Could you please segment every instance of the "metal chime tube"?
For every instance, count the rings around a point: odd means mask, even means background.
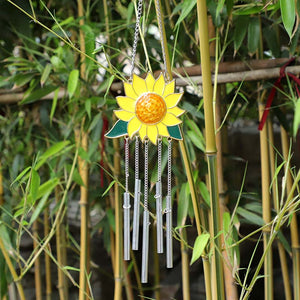
[[[132,244],[132,249],[134,250],[138,250],[139,244],[139,224],[140,204],[141,185],[141,181],[139,178],[139,143],[138,136],[136,136],[135,147],[135,177],[134,204],[133,223]]]
[[[130,260],[130,195],[128,191],[129,166],[129,140],[127,137],[125,140],[125,190],[123,202],[123,209],[124,227],[123,231],[124,237],[124,245],[123,243],[124,249],[124,260]]]
[[[141,282],[143,283],[147,283],[148,281],[148,267],[149,245],[149,227],[150,225],[149,220],[148,199],[148,141],[145,141],[145,160],[144,181],[144,203],[143,224],[143,233],[142,254],[142,263]]]
[[[167,268],[172,268],[173,266],[173,256],[172,225],[172,217],[171,196],[171,157],[172,159],[171,146],[172,148],[171,140],[169,140],[168,143],[168,163],[167,167],[168,171],[167,178],[167,187],[166,208],[166,264]]]
[[[161,168],[162,148],[162,142],[161,138],[158,142],[158,180],[156,183],[156,196],[155,194],[156,202],[156,210],[157,240],[157,253],[163,253],[163,230],[162,209],[162,193],[161,172]]]

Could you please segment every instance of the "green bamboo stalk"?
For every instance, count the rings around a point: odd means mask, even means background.
[[[201,235],[202,231],[201,227],[200,214],[198,199],[193,178],[190,161],[188,155],[185,142],[183,137],[183,140],[179,141],[179,145],[187,177],[190,189],[191,196],[195,218],[197,230],[198,235]],[[211,300],[211,280],[210,263],[207,257],[206,252],[202,257],[203,261],[203,265],[205,277],[205,282],[206,296],[207,300]],[[167,70],[166,71],[168,75],[169,80],[172,80],[172,73],[170,59],[168,50],[167,46],[167,42],[164,24],[165,23],[158,20],[158,25],[163,27],[159,29],[162,33],[161,44],[163,49],[165,49],[166,59],[166,66]],[[157,16],[161,15],[163,21],[163,16],[161,2],[160,0],[155,1],[156,12]]]
[[[293,213],[291,222],[290,227],[291,237],[292,257],[293,265],[294,299],[300,299],[300,254],[299,250],[300,248],[299,237],[299,233],[296,213]],[[286,162],[289,162],[289,152],[290,147],[289,142],[288,135],[284,128],[281,125],[281,138],[283,157]],[[293,181],[291,173],[289,169],[290,165],[287,163],[285,164],[286,176],[286,191],[288,195],[291,190],[293,185]]]
[[[34,265],[34,269],[35,287],[35,292],[36,300],[42,300],[42,289],[41,272],[41,268],[40,255],[35,261]],[[39,238],[38,232],[39,228],[38,220],[35,220],[33,223],[32,232],[33,230],[33,238],[34,236],[33,243],[33,251],[39,247],[39,242],[38,244]]]
[[[21,284],[20,280],[15,270],[12,262],[8,253],[2,240],[1,235],[0,237],[0,250],[1,250],[4,257],[7,265],[9,269],[15,283],[16,284],[20,299],[21,300],[26,300],[24,292],[23,287]]]
[[[119,184],[116,182],[114,185],[114,190],[115,222],[115,256],[116,254],[115,261],[115,275],[114,273],[115,279],[114,300],[121,300],[122,296],[122,219],[121,206],[120,195]],[[118,139],[113,139],[114,157],[114,178],[118,179],[120,172],[120,144]]]
[[[56,244],[57,260],[58,264],[57,268],[58,276],[58,284],[57,286],[59,294],[60,300],[63,300],[68,299],[68,289],[66,285],[66,277],[61,267],[65,265],[65,263],[63,257],[63,250],[65,246],[64,232],[64,227],[62,222],[60,222],[57,227],[56,234]],[[58,203],[61,201],[60,196],[60,188],[58,185],[55,189],[55,193],[56,203]]]
[[[203,94],[204,104],[205,126],[206,150],[206,156],[208,165],[209,183],[212,225],[212,232],[214,237],[213,256],[213,269],[212,287],[213,299],[225,299],[224,290],[224,286],[222,258],[220,253],[221,247],[221,238],[219,235],[221,228],[221,224],[218,187],[217,172],[217,166],[215,126],[213,108],[213,93],[211,77],[211,70],[209,44],[208,29],[207,9],[205,0],[197,0],[197,8],[200,46],[201,63],[203,80]]]
[[[271,201],[269,189],[270,185],[270,171],[269,160],[268,137],[268,133],[267,126],[264,126],[263,130],[260,131],[260,149],[261,171],[262,197],[262,203],[263,219],[266,225],[271,222]],[[270,249],[266,254],[266,258],[264,264],[264,272],[265,294],[265,300],[273,300],[273,271],[272,254],[272,250]],[[263,236],[264,252],[267,252],[267,247],[269,243],[270,237],[270,227],[265,227],[263,230]],[[264,109],[264,105],[260,99],[258,104],[259,114],[259,119],[261,119]]]
[[[285,294],[285,299],[287,300],[291,300],[292,298],[291,288],[290,284],[288,268],[287,261],[286,252],[282,244],[278,239],[277,244],[282,272]],[[267,124],[269,143],[269,153],[270,165],[271,177],[274,181],[275,171],[275,162],[274,147],[273,149],[274,143],[274,135],[272,123],[270,119],[271,118],[268,118],[266,126]],[[273,180],[272,191],[273,204],[277,214],[279,211],[279,200],[277,180],[275,180],[274,182]]]

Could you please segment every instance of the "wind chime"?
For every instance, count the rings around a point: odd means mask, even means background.
[[[135,176],[132,233],[132,250],[139,250],[140,199],[143,194],[143,210],[142,255],[142,261],[141,280],[145,284],[148,280],[149,236],[149,177],[148,158],[150,142],[157,146],[157,172],[156,193],[154,197],[156,202],[157,253],[164,253],[163,232],[163,215],[167,216],[165,226],[166,234],[166,268],[173,268],[173,262],[171,189],[172,161],[172,139],[181,140],[182,136],[179,125],[181,121],[178,117],[185,112],[177,106],[183,93],[175,93],[175,81],[169,81],[166,72],[166,48],[162,42],[162,53],[164,62],[165,74],[161,74],[157,79],[149,72],[144,80],[134,73],[137,43],[139,38],[140,24],[143,7],[143,0],[139,0],[138,2],[132,54],[130,78],[128,82],[124,82],[125,96],[116,97],[120,109],[113,111],[118,120],[105,137],[114,138],[124,137],[125,157],[125,191],[123,196],[124,260],[130,260],[130,231],[131,227],[130,216],[129,167],[129,155],[130,141],[134,139],[134,152]],[[167,187],[166,191],[162,189],[162,164],[163,138],[167,138]],[[140,162],[139,153],[142,146],[144,150],[144,172],[143,193],[139,169]],[[159,8],[158,14],[160,38],[163,38],[161,13]],[[162,201],[164,194],[166,198],[166,208],[162,210]],[[160,8],[159,3],[155,4]]]

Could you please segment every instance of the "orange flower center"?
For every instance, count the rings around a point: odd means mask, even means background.
[[[167,109],[166,103],[162,97],[156,94],[152,93],[145,93],[137,100],[136,107],[136,115],[141,122],[146,124],[148,125],[152,125],[157,123],[161,121],[164,117],[166,113]]]

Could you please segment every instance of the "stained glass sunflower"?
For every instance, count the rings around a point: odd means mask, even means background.
[[[105,136],[113,138],[127,135],[131,138],[138,133],[142,141],[148,138],[155,145],[159,136],[164,137],[169,137],[177,139],[183,139],[178,125],[182,122],[178,117],[182,115],[185,111],[177,107],[183,93],[175,93],[175,80],[166,83],[162,73],[156,80],[150,72],[145,79],[133,74],[132,83],[124,82],[125,96],[120,96],[116,98],[120,109],[114,111],[115,115],[119,119],[114,126]]]

